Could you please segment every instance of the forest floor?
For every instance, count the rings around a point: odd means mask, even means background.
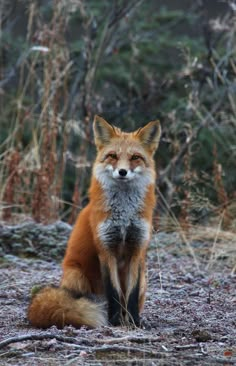
[[[92,330],[85,327],[78,329],[69,326],[60,331],[55,327],[45,330],[34,329],[27,321],[26,314],[32,286],[49,283],[58,284],[61,276],[60,262],[63,255],[65,244],[71,229],[68,225],[62,223],[46,226],[31,223],[12,227],[0,226],[1,261],[0,266],[0,360],[1,366],[12,365],[29,366],[40,365],[64,366],[75,365],[190,365],[236,365],[236,280],[235,269],[236,247],[234,239],[227,238],[214,240],[207,239],[191,241],[191,247],[176,233],[159,233],[155,235],[148,253],[148,290],[140,328],[114,327],[106,326]],[[218,245],[222,248],[232,248],[216,255]]]

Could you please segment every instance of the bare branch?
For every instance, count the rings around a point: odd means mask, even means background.
[[[126,340],[137,342],[141,340],[136,337],[124,337],[115,339],[115,338],[108,341],[103,341],[105,340],[100,341],[97,339],[90,340],[82,339],[83,346],[78,344],[78,339],[73,337],[69,337],[63,336],[47,333],[43,333],[39,334],[29,334],[18,336],[8,338],[0,342],[0,349],[10,344],[29,340],[34,341],[36,340],[55,339],[58,341],[71,344],[71,346],[75,346],[76,349],[88,351],[93,352],[107,352],[111,351],[116,352],[130,352],[146,354],[154,356],[161,355],[158,352],[137,347],[123,346],[108,344],[110,343],[122,341]],[[99,346],[95,347],[90,346],[91,343],[94,343],[94,341],[105,344],[103,346]],[[145,342],[153,338],[145,337]],[[85,345],[86,342],[89,345]]]
[[[72,337],[68,337],[62,336],[57,335],[48,333],[41,333],[39,334],[29,334],[23,335],[7,338],[4,340],[0,342],[0,349],[12,343],[15,343],[30,340],[40,340],[51,339],[55,339],[61,342],[70,343],[76,343],[77,341],[77,339]],[[81,347],[81,349],[84,349],[84,347]]]
[[[163,182],[165,180],[172,168],[174,166],[179,163],[185,154],[187,152],[188,148],[192,143],[198,136],[203,127],[205,127],[212,115],[216,113],[216,111],[220,108],[225,97],[225,93],[220,100],[213,106],[212,110],[208,113],[206,117],[202,119],[198,127],[194,130],[192,134],[186,141],[183,145],[178,154],[174,156],[166,167],[160,173],[158,179],[159,184]]]

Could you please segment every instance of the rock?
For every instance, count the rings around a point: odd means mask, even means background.
[[[49,225],[45,225],[34,222],[29,222],[13,226],[1,225],[0,228],[0,244],[2,257],[6,254],[19,255],[30,257],[46,259],[54,259],[61,260],[64,254],[66,246],[72,227],[66,223],[58,221]]]
[[[192,336],[196,339],[197,342],[206,342],[212,339],[211,335],[210,334],[207,330],[203,330],[197,329],[192,332]]]

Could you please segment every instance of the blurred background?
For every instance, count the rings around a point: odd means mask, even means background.
[[[2,222],[18,223],[32,218],[39,222],[48,223],[59,219],[73,223],[77,214],[86,202],[92,162],[96,153],[93,142],[92,125],[94,114],[98,114],[110,122],[128,131],[135,129],[154,119],[160,119],[163,131],[160,147],[156,155],[158,174],[157,185],[158,205],[155,212],[155,226],[163,230],[189,230],[193,227],[216,227],[229,232],[236,232],[236,98],[236,2],[217,0],[151,0],[147,1],[141,0],[50,0],[1,0],[0,9],[0,211]]]

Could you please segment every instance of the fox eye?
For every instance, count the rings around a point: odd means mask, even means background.
[[[137,160],[141,158],[139,155],[134,154],[133,156],[132,154],[131,160]]]
[[[109,157],[112,159],[117,160],[117,155],[114,153],[110,153],[106,156]]]

